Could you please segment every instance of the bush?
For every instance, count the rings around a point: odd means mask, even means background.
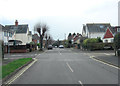
[[[90,39],[85,39],[83,42],[82,46],[84,49],[91,50],[103,50],[105,46],[112,48],[113,48],[113,43],[102,43],[101,39],[99,38],[88,38]]]
[[[120,33],[117,33],[114,38],[114,47],[115,49],[119,49],[120,47]]]
[[[37,43],[37,45],[40,49],[40,43]]]
[[[117,33],[114,38],[114,43],[115,55],[118,56],[116,55],[120,56],[120,50],[117,49],[120,49],[120,33]],[[117,53],[116,54],[116,52],[117,52]]]
[[[91,49],[93,45],[93,43],[99,43],[99,42],[98,38],[89,38],[84,40],[82,45],[83,47],[84,48]]]
[[[1,55],[3,59],[4,57],[4,43],[1,39],[0,42],[0,49],[1,47],[0,51],[2,55]]]

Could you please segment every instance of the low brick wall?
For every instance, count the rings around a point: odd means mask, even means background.
[[[10,50],[10,53],[23,53],[30,52],[26,49],[22,50]]]
[[[24,53],[29,52],[29,47],[28,49],[26,45],[18,45],[16,46],[11,46],[9,47],[10,51],[10,53]]]

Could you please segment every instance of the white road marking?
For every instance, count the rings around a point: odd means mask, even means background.
[[[79,84],[81,84],[81,86],[83,86],[83,84],[80,80],[79,82],[78,80]]]
[[[58,53],[61,55],[62,55],[60,52]]]
[[[95,56],[90,56],[90,58],[94,60],[104,64],[117,69],[120,69],[119,67],[106,63],[102,61],[98,60],[94,58],[93,57]]]
[[[109,55],[111,54],[105,53],[103,54],[108,55]]]
[[[18,58],[3,58],[6,59],[20,59]]]
[[[22,55],[10,55],[13,56],[24,56]]]
[[[71,72],[75,72],[73,70],[68,63],[67,61],[66,63],[67,65],[71,71]]]
[[[9,84],[8,85],[15,81],[18,77],[19,77],[29,68],[38,60],[34,58],[33,57],[34,61],[27,66],[21,70],[16,74],[15,73],[15,77],[14,75],[10,80],[5,83],[5,84]]]

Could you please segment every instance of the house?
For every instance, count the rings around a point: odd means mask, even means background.
[[[95,38],[100,37],[102,40],[103,38],[103,37],[107,28],[107,27],[111,27],[110,23],[88,23],[85,25],[83,25],[82,34],[83,37],[91,38]]]
[[[0,23],[0,40],[2,40],[2,32],[3,34],[2,29],[2,25]]]
[[[38,34],[34,34],[33,36],[32,34],[32,40],[35,44],[39,43],[40,37],[39,38]]]
[[[15,39],[14,38],[14,33],[15,35],[14,31],[9,30],[11,29],[7,29],[2,25],[0,25],[2,31],[1,34],[2,39],[4,43],[4,45],[8,45],[8,41],[11,40]]]
[[[80,37],[82,37],[82,35],[78,33],[77,34],[74,38],[74,43],[76,44],[80,44]]]
[[[77,34],[76,36],[75,34],[74,40],[74,44],[75,48],[80,48],[80,42],[82,35],[78,33]]]
[[[12,40],[18,40],[22,41],[22,44],[20,45],[25,45],[30,43],[31,41],[32,43],[32,32],[30,31],[29,30],[28,24],[26,24],[18,25],[18,21],[16,19],[15,24],[16,25],[5,25],[5,30],[8,31],[12,31],[13,32],[12,35],[13,36]],[[6,31],[5,36],[7,36],[6,33],[7,33]],[[10,38],[9,40],[11,40]]]
[[[109,27],[107,28],[103,38],[103,43],[113,43],[114,41],[114,37],[118,31],[119,33],[120,31],[120,27],[116,27],[118,26],[114,27]]]

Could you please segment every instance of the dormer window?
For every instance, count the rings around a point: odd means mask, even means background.
[[[104,28],[104,26],[102,25],[100,25],[100,28]]]
[[[120,28],[117,28],[117,32],[120,32]]]

